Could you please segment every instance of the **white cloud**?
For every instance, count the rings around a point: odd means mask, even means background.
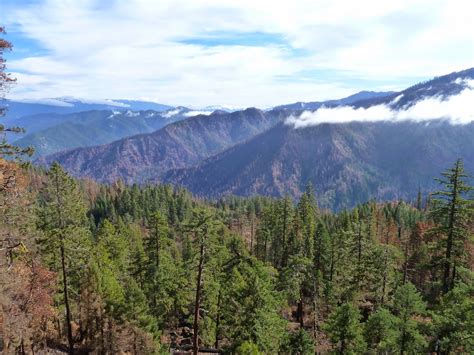
[[[399,87],[424,78],[470,67],[474,61],[471,16],[474,6],[470,0],[402,0],[396,1],[288,0],[198,0],[133,0],[129,1],[75,0],[40,0],[32,5],[12,5],[5,24],[40,42],[47,54],[9,61],[9,69],[19,77],[18,84],[11,93],[11,97],[54,97],[67,95],[90,98],[149,98],[163,103],[201,107],[229,102],[238,107],[255,106],[264,107],[296,101],[309,101],[340,97],[361,89],[392,89],[395,81]],[[255,45],[226,45],[210,47],[194,44],[186,44],[181,41],[209,35],[214,33],[265,33],[277,35],[289,44],[270,43]],[[336,73],[336,80],[327,73]]]
[[[446,98],[438,97],[431,97],[420,100],[411,106],[395,110],[392,106],[400,97],[395,98],[390,104],[385,105],[377,105],[366,108],[356,108],[349,106],[344,106],[332,108],[323,107],[315,111],[304,111],[299,117],[291,116],[285,121],[289,125],[293,125],[294,128],[302,128],[317,125],[324,123],[344,123],[358,121],[366,122],[385,121],[404,121],[408,120],[419,121],[428,121],[436,119],[444,119],[448,120],[453,124],[466,124],[474,121],[474,88],[469,86],[457,95],[450,96]]]
[[[170,110],[164,113],[162,113],[162,116],[166,118],[170,118],[180,113],[182,111],[179,108],[178,109]]]
[[[209,115],[213,112],[211,111],[189,111],[184,114],[185,117],[190,117],[200,115]]]
[[[24,103],[41,104],[54,106],[63,107],[73,107],[74,105],[65,101],[51,98],[52,99],[19,99],[14,101]]]

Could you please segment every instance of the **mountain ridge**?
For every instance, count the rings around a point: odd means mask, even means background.
[[[109,143],[130,136],[146,133],[150,133],[168,124],[187,118],[182,113],[167,115],[168,111],[160,112],[150,110],[140,111],[94,110],[63,115],[55,114],[43,114],[31,117],[27,117],[26,134],[15,141],[16,146],[25,147],[32,146],[35,150],[35,158],[74,148],[86,147]],[[43,118],[51,125],[40,131],[34,124]]]
[[[210,115],[199,115],[168,125],[154,133],[137,135],[120,140],[107,145],[77,149],[60,153],[42,159],[38,162],[47,164],[53,161],[58,160],[68,168],[74,175],[93,177],[103,182],[111,182],[119,178],[124,179],[127,183],[151,180],[158,181],[160,176],[167,170],[192,165],[233,145],[244,141],[268,128],[283,117],[277,114],[266,114],[262,111],[254,108],[250,108],[245,110],[231,113],[217,112]]]
[[[474,124],[453,125],[446,121],[437,119],[421,122],[406,120],[399,122],[386,121],[370,122],[324,123],[297,129],[285,123],[287,117],[299,115],[304,111],[279,108],[265,111],[251,108],[231,113],[217,111],[208,116],[200,115],[170,124],[153,133],[126,138],[104,146],[76,149],[46,157],[41,163],[49,164],[56,159],[76,176],[93,178],[103,183],[121,179],[128,183],[166,182],[184,186],[202,197],[216,197],[227,194],[251,195],[256,193],[277,196],[287,193],[297,198],[308,182],[314,184],[323,206],[331,208],[345,208],[372,198],[386,199],[413,198],[420,188],[427,191],[433,188],[432,177],[460,157],[466,159],[466,168],[474,170]],[[386,95],[366,97],[351,104],[354,108],[387,105],[394,109],[402,109],[428,98],[440,100],[456,95],[470,86],[466,81],[474,77],[474,68],[417,84],[402,91]],[[404,173],[407,167],[414,172],[412,177]]]
[[[452,125],[444,121],[436,120],[429,124],[409,121],[401,122],[355,122],[344,124],[323,124],[296,130],[282,122],[247,142],[233,147],[193,167],[169,171],[163,178],[164,182],[183,186],[199,196],[212,197],[233,194],[247,196],[258,194],[277,196],[288,194],[296,198],[300,197],[308,183],[314,185],[322,206],[337,209],[349,207],[372,198],[383,200],[402,199],[413,199],[421,186],[426,192],[435,186],[432,180],[438,170],[442,170],[459,157],[464,158],[468,170],[474,171],[474,148],[472,141],[474,134],[474,123],[462,126]],[[405,136],[405,145],[393,137]],[[431,144],[434,137],[442,141],[436,145]],[[409,176],[417,167],[419,172],[416,176]],[[427,155],[430,163],[423,163]]]

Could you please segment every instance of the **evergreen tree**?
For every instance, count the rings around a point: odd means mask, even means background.
[[[433,316],[435,337],[436,341],[434,346],[437,353],[444,354],[454,353],[465,354],[469,354],[474,353],[474,276],[471,271],[468,283],[460,282],[440,300],[441,302]]]
[[[250,342],[258,346],[259,351],[266,353],[277,353],[283,339],[285,324],[279,313],[282,305],[282,301],[275,289],[275,277],[271,268],[263,265],[259,262],[251,259],[247,261],[237,259],[234,266],[226,272],[226,277],[222,286],[223,293],[222,298],[222,333],[224,337],[231,340],[235,348],[246,342]]]
[[[38,227],[43,233],[40,242],[45,260],[51,269],[61,274],[63,302],[65,307],[65,313],[69,353],[74,353],[74,343],[72,329],[72,321],[70,292],[71,288],[78,292],[81,278],[91,246],[85,203],[77,184],[58,164],[54,163],[48,172],[48,180],[41,193],[40,206],[38,213]]]
[[[208,210],[202,208],[198,208],[193,211],[193,216],[190,222],[185,227],[185,231],[193,236],[194,243],[196,244],[197,254],[197,260],[195,290],[193,325],[193,353],[197,354],[199,350],[199,341],[200,321],[201,307],[203,291],[204,268],[205,268],[206,257],[209,252],[209,250],[212,238],[215,237],[216,229],[216,222],[212,220],[213,216]]]
[[[368,349],[377,353],[392,353],[396,347],[397,335],[397,318],[388,310],[384,308],[379,308],[378,310],[370,315],[366,324],[365,325],[365,338],[368,345]]]
[[[311,184],[309,184],[306,189],[301,198],[297,206],[297,217],[301,220],[301,224],[303,237],[303,245],[302,245],[304,253],[307,258],[312,258],[313,252],[313,238],[315,233],[316,227],[316,220],[318,209],[314,193],[314,190]]]
[[[358,309],[350,303],[344,303],[336,308],[330,316],[324,328],[327,332],[330,340],[333,345],[335,351],[339,354],[353,354],[362,353],[365,351],[366,345],[363,335],[363,328],[360,322],[361,317]]]
[[[315,349],[314,342],[310,335],[303,329],[299,329],[298,331],[294,332],[288,334],[285,340],[280,349],[280,353],[284,354],[299,355],[311,355],[315,354]]]
[[[453,167],[447,170],[442,174],[444,178],[437,180],[446,188],[433,194],[436,198],[432,202],[433,205],[431,215],[438,225],[432,232],[442,235],[441,246],[444,250],[443,266],[442,287],[443,293],[446,293],[454,287],[456,276],[456,268],[462,265],[464,253],[464,243],[469,238],[470,232],[468,224],[470,216],[473,211],[473,202],[465,198],[466,193],[470,192],[473,188],[467,184],[466,180],[468,176],[464,171],[462,160],[457,160]]]
[[[409,353],[409,354],[422,352],[425,348],[427,344],[420,330],[420,323],[415,317],[424,313],[426,306],[421,296],[412,283],[408,282],[397,289],[394,296],[394,303],[393,307],[398,319],[397,322],[398,333],[397,340],[397,348],[401,355],[402,354]]]

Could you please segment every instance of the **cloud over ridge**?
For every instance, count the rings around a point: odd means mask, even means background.
[[[400,99],[402,94],[389,103],[385,104],[375,105],[367,108],[361,107],[346,106],[332,107],[323,107],[315,111],[305,111],[298,116],[293,115],[287,118],[286,124],[291,125],[295,128],[302,128],[327,123],[344,123],[357,121],[362,122],[393,121],[392,122],[412,120],[419,122],[440,119],[448,120],[452,124],[467,124],[474,121],[474,81],[468,81],[465,89],[458,94],[446,97],[438,96],[423,98],[415,102],[411,105],[400,108],[395,108],[394,104]]]

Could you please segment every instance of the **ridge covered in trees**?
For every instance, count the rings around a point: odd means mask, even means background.
[[[336,214],[319,209],[311,185],[297,203],[288,197],[277,199],[257,196],[251,198],[229,197],[216,201],[206,201],[195,198],[185,190],[162,185],[128,187],[123,184],[100,185],[88,180],[75,180],[56,163],[47,172],[24,167],[1,159],[1,249],[1,345],[7,352],[30,353],[50,348],[71,353],[117,353],[148,354],[178,350],[245,354],[274,353],[291,354],[334,353],[468,353],[474,351],[474,300],[472,231],[474,227],[471,188],[460,160],[442,175],[439,191],[426,200],[421,197],[414,204],[400,201],[379,204],[372,201]]]

